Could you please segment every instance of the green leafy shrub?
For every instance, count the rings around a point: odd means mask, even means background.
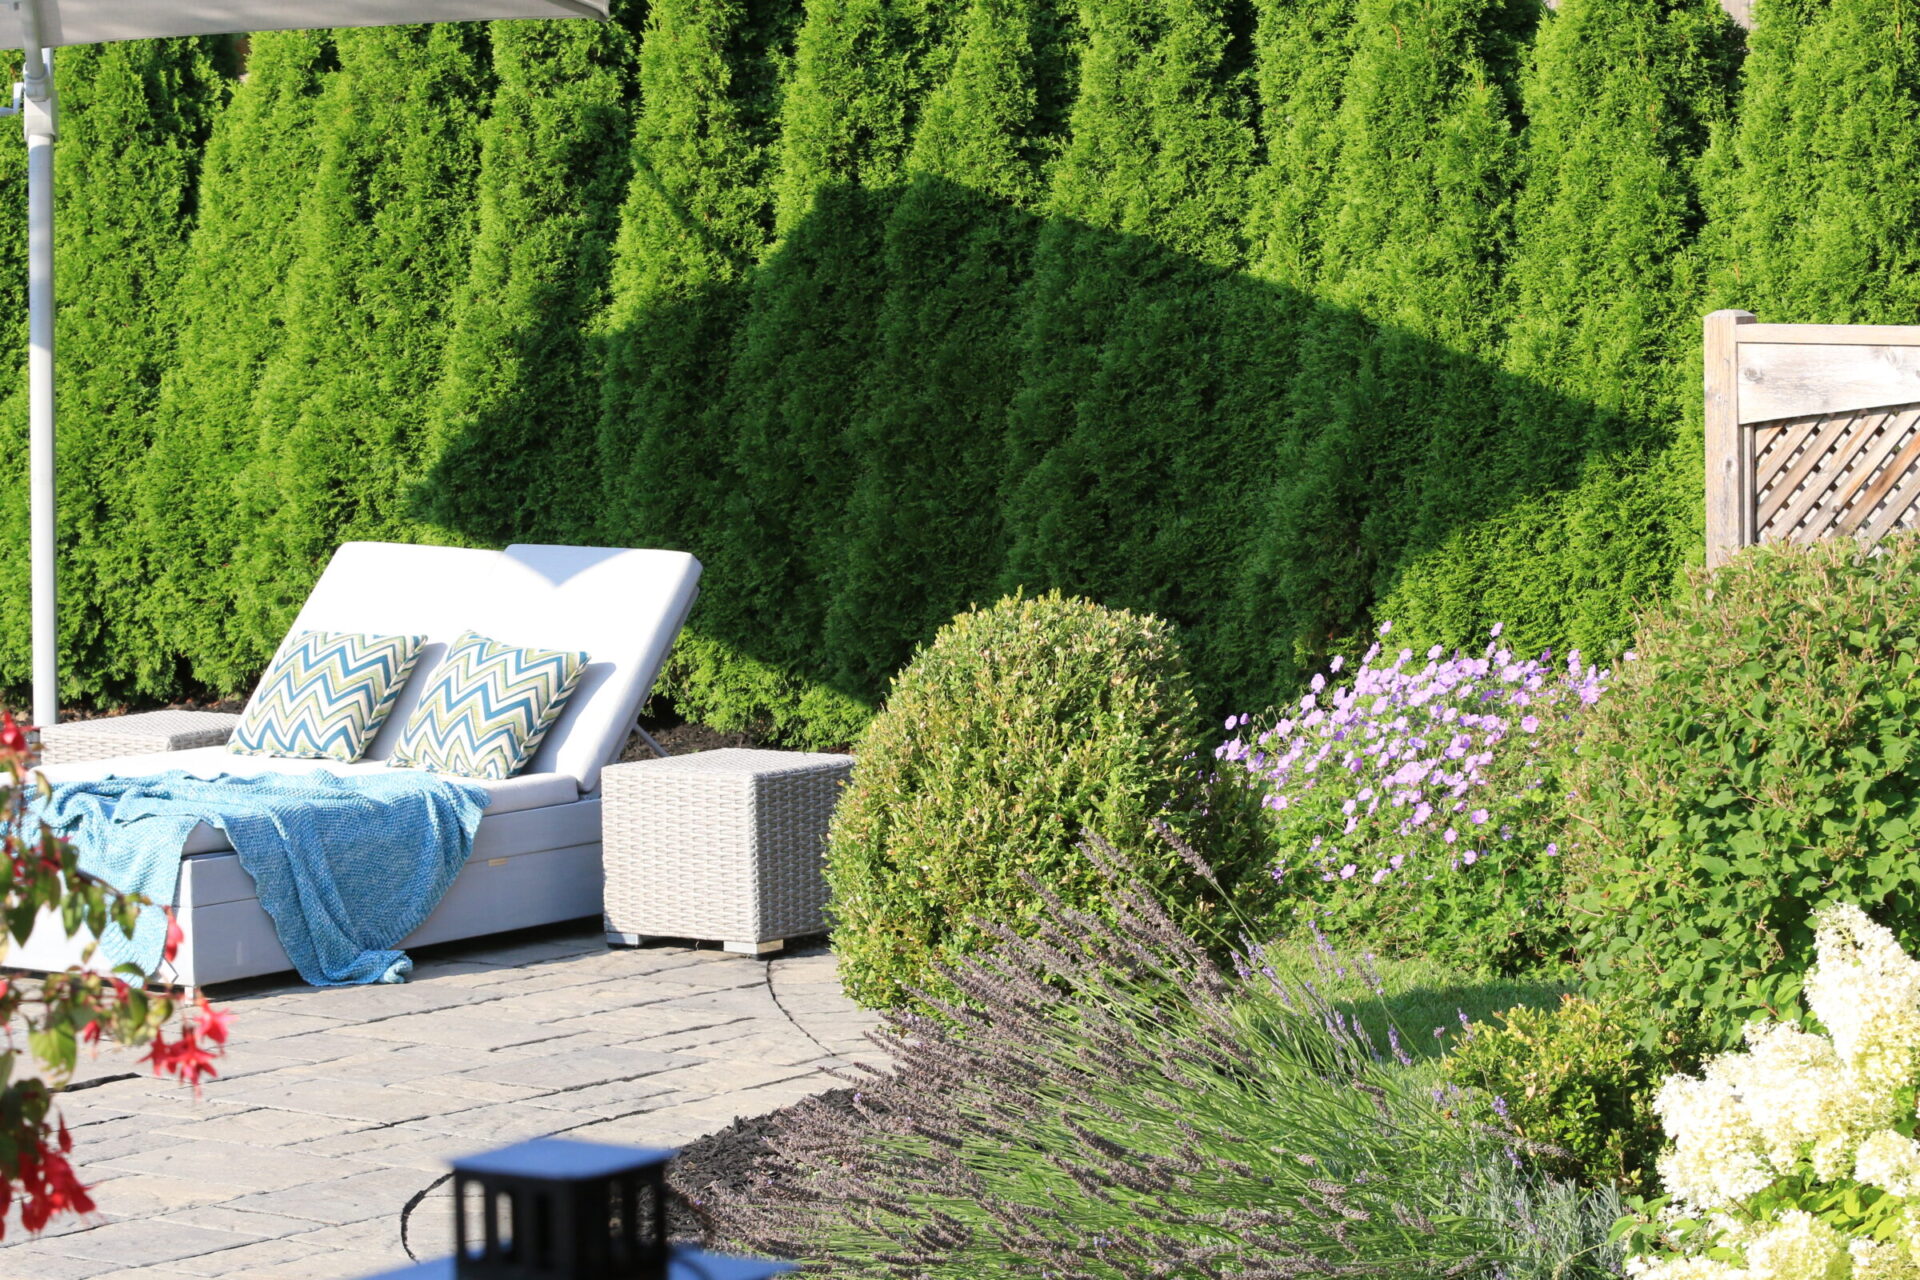
[[[1850,541],[1760,548],[1742,553],[1715,574],[1698,576],[1683,598],[1643,619],[1637,660],[1620,664],[1612,693],[1585,718],[1584,733],[1564,767],[1574,839],[1569,879],[1580,950],[1598,987],[1662,1015],[1642,1031],[1678,1056],[1731,1044],[1740,1026],[1753,1016],[1791,1017],[1812,952],[1811,912],[1827,900],[1856,901],[1890,924],[1906,947],[1920,941],[1920,769],[1914,768],[1920,743],[1920,539],[1903,537],[1866,552]]]
[[[1471,1023],[1444,1061],[1445,1074],[1454,1083],[1485,1090],[1508,1123],[1530,1144],[1536,1161],[1555,1171],[1631,1191],[1646,1191],[1662,1138],[1650,1107],[1661,1071],[1652,1054],[1633,1041],[1637,1021],[1622,1004],[1567,995],[1557,1008],[1543,1010],[1521,1005],[1495,1015],[1493,1021]]]
[[[1147,822],[1162,817],[1178,830],[1209,829],[1230,879],[1260,855],[1244,791],[1219,787],[1215,813],[1199,812],[1201,737],[1185,666],[1169,627],[1159,620],[1054,594],[1013,599],[958,615],[897,677],[888,701],[858,742],[856,774],[835,815],[826,859],[841,972],[850,995],[869,1005],[896,1005],[935,978],[935,967],[984,946],[996,924],[1029,931],[1044,906],[1026,876],[1075,906],[1094,902],[1098,875],[1076,846],[1083,829],[1115,834],[1131,853],[1145,853]],[[1179,900],[1192,894],[1193,872],[1158,845],[1158,880]]]
[[[1471,1118],[1424,1073],[1383,1052],[1323,997],[1313,970],[1290,970],[1279,956],[1237,977],[1218,968],[1110,845],[1086,850],[1103,883],[1098,913],[1048,904],[1032,940],[1004,932],[995,951],[963,961],[953,976],[965,1007],[951,1009],[957,1025],[896,1016],[882,1037],[894,1061],[860,1081],[851,1107],[816,1098],[774,1118],[767,1160],[749,1191],[722,1192],[709,1209],[722,1244],[806,1259],[809,1275],[937,1280],[1046,1275],[1112,1280],[1176,1276],[1232,1280],[1311,1275],[1393,1280],[1447,1276],[1489,1280],[1586,1280],[1616,1273],[1620,1251],[1605,1241],[1621,1202],[1609,1188],[1592,1193],[1511,1160],[1504,1134]]]

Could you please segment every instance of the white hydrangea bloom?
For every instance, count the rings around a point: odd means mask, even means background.
[[[1676,1145],[1659,1161],[1659,1171],[1669,1192],[1700,1209],[1727,1208],[1768,1186],[1777,1176],[1767,1161],[1762,1139],[1734,1084],[1723,1078],[1697,1079],[1678,1075],[1668,1078],[1655,1097],[1654,1108]]]
[[[1673,1257],[1659,1260],[1641,1258],[1629,1259],[1626,1265],[1626,1273],[1630,1280],[1744,1280],[1749,1273],[1722,1262],[1700,1257]]]
[[[1813,1157],[1819,1176],[1830,1179],[1849,1170],[1856,1136],[1883,1122],[1879,1109],[1867,1105],[1828,1040],[1789,1024],[1754,1023],[1747,1027],[1748,1052],[1723,1055],[1708,1064],[1705,1077],[1729,1084],[1749,1114],[1773,1167],[1785,1169],[1804,1154]]]
[[[1882,1129],[1871,1134],[1859,1144],[1855,1160],[1854,1177],[1860,1181],[1903,1197],[1920,1194],[1920,1144],[1894,1130]]]
[[[1835,1229],[1802,1210],[1788,1210],[1771,1226],[1757,1233],[1745,1248],[1747,1260],[1746,1274],[1754,1280],[1848,1280],[1852,1266],[1847,1240]]]
[[[1916,1265],[1910,1252],[1904,1244],[1896,1242],[1883,1243],[1857,1239],[1848,1245],[1852,1271],[1852,1280],[1920,1280],[1920,1265]]]
[[[1814,915],[1817,964],[1805,977],[1804,994],[1809,1008],[1827,1029],[1838,1057],[1858,1077],[1863,1090],[1886,1096],[1911,1080],[1916,1051],[1920,1051],[1920,964],[1902,950],[1891,931],[1873,922],[1857,905],[1830,903]]]

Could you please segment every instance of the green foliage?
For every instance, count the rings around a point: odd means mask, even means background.
[[[1737,31],[1713,0],[1569,0],[1544,17],[1520,84],[1526,122],[1506,279],[1513,293],[1495,438],[1472,456],[1473,475],[1458,482],[1501,503],[1459,526],[1400,573],[1382,608],[1412,635],[1441,639],[1506,619],[1523,649],[1629,635],[1634,602],[1664,597],[1700,539],[1699,346],[1704,283],[1694,242],[1702,221],[1694,165],[1712,127],[1729,118]]]
[[[1914,32],[1871,0],[1763,0],[1739,111],[1729,105],[1739,40],[1709,0],[1176,0],[631,0],[612,23],[261,35],[240,84],[144,46],[64,55],[63,240],[69,690],[97,701],[244,688],[330,547],[353,535],[492,544],[514,538],[685,547],[707,565],[702,601],[666,681],[686,712],[812,744],[842,742],[877,703],[890,673],[955,610],[1019,586],[1084,595],[1176,623],[1208,712],[1282,701],[1323,657],[1389,614],[1415,645],[1470,643],[1497,617],[1527,646],[1605,653],[1628,639],[1630,609],[1665,598],[1700,542],[1696,316],[1712,302],[1788,320],[1910,320],[1915,305]],[[0,530],[24,544],[24,397],[7,398]],[[0,685],[27,681],[26,610],[0,629]],[[0,244],[0,296],[16,297],[19,225]],[[0,558],[0,594],[25,603],[25,557]]]
[[[195,216],[197,176],[211,121],[228,88],[221,40],[167,40],[75,47],[56,59],[62,122],[55,187],[59,317],[57,378],[62,686],[67,697],[109,698],[174,680],[174,660],[157,641],[144,605],[150,582],[150,535],[139,505],[140,474],[155,425],[161,379],[172,358],[176,331],[174,301]],[[3,506],[15,520],[15,553],[0,557],[0,592],[20,606],[4,610],[7,651],[24,665],[28,644],[25,465],[11,475]],[[9,367],[16,387],[3,412],[17,434],[8,453],[24,464],[27,401],[23,359]]]
[[[1180,902],[1201,887],[1191,870],[1146,833],[1149,821],[1162,818],[1178,830],[1205,833],[1223,879],[1232,883],[1261,849],[1237,793],[1218,788],[1211,815],[1204,816],[1198,720],[1183,659],[1166,623],[1055,594],[1013,599],[958,615],[896,678],[887,703],[859,739],[855,777],[836,811],[826,854],[836,948],[848,993],[869,1006],[898,1005],[938,983],[934,968],[986,946],[995,924],[1031,930],[1044,906],[1022,878],[1030,876],[1066,903],[1083,906],[1097,901],[1098,871],[1077,846],[1083,829],[1115,834],[1130,855],[1152,849],[1155,877]]]
[[[1644,1010],[1642,1039],[1677,1055],[1729,1045],[1751,1016],[1791,1017],[1812,952],[1811,911],[1825,901],[1855,902],[1889,923],[1909,950],[1920,941],[1920,879],[1914,871],[1920,795],[1914,761],[1920,742],[1920,702],[1914,694],[1920,644],[1920,538],[1902,536],[1867,554],[1849,540],[1806,547],[1783,545],[1747,551],[1642,622],[1637,660],[1620,665],[1612,692],[1591,712],[1565,770],[1570,824],[1579,832],[1570,877],[1575,922],[1594,985]]]
[[[1649,1051],[1635,1043],[1638,1018],[1621,1003],[1568,996],[1551,1010],[1517,1006],[1471,1025],[1455,1041],[1443,1064],[1447,1079],[1498,1098],[1507,1122],[1527,1143],[1534,1161],[1542,1166],[1596,1184],[1611,1184],[1629,1193],[1653,1190],[1653,1163],[1664,1140],[1650,1104],[1663,1076],[1662,1066]]]
[[[1910,160],[1920,145],[1920,31],[1900,7],[1869,0],[1787,1],[1762,8],[1747,69],[1742,115],[1723,156],[1717,294],[1720,304],[1801,322],[1882,323],[1920,313],[1920,177]]]
[[[425,427],[431,467],[414,500],[422,518],[468,539],[491,543],[560,541],[596,524],[602,499],[588,479],[594,470],[600,397],[588,346],[587,325],[607,304],[609,262],[622,194],[627,186],[627,108],[632,62],[630,36],[618,23],[513,22],[491,29],[496,89],[480,134],[479,213],[466,282],[453,300],[437,402]]]
[[[931,94],[907,164],[908,182],[884,227],[881,255],[886,291],[877,322],[878,346],[848,433],[858,472],[846,512],[846,551],[834,562],[825,635],[848,687],[877,689],[933,629],[959,610],[990,596],[1004,553],[999,506],[1001,427],[1018,371],[1012,323],[1017,310],[1014,283],[1027,275],[1038,221],[1029,213],[1041,193],[1041,172],[1062,123],[1048,111],[1062,72],[1058,17],[1047,0],[976,0],[963,20],[957,54],[944,82]]]
[[[253,409],[254,453],[229,511],[244,527],[230,568],[237,663],[262,668],[335,545],[352,538],[416,539],[426,532],[412,514],[410,498],[424,470],[429,412],[441,381],[452,300],[467,276],[479,155],[476,114],[491,87],[485,28],[464,24],[343,30],[334,35],[340,65],[314,109],[320,134],[318,165],[295,230],[298,248],[281,295],[286,332],[263,370]]]
[[[818,1100],[773,1118],[771,1175],[710,1205],[722,1238],[745,1250],[806,1258],[808,1273],[833,1277],[1059,1275],[1115,1280],[1202,1274],[1228,1280],[1289,1275],[1587,1280],[1618,1273],[1619,1252],[1604,1243],[1619,1200],[1515,1166],[1498,1131],[1459,1119],[1458,1098],[1432,1088],[1428,1074],[1376,1051],[1321,994],[1324,974],[1271,957],[1263,972],[1234,976],[1216,969],[1112,848],[1094,846],[1104,904],[1092,913],[1046,904],[1038,938],[1011,940],[959,966],[954,1023],[897,1015],[882,1034],[894,1062],[861,1082],[853,1108]]]
[[[139,474],[138,502],[151,550],[151,582],[138,594],[163,654],[180,656],[195,681],[222,691],[240,690],[257,672],[257,663],[242,656],[233,627],[234,586],[226,570],[243,530],[235,520],[191,518],[193,505],[224,505],[254,449],[253,402],[262,370],[284,342],[281,287],[297,256],[296,220],[320,156],[315,112],[334,61],[332,40],[326,32],[263,32],[251,41],[247,74],[213,124],[198,191],[199,217],[190,240],[175,303],[179,335],[176,356],[162,378],[151,449]]]

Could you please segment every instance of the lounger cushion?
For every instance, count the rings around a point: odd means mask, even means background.
[[[303,631],[291,634],[256,689],[227,745],[236,754],[329,759],[344,763],[361,758],[372,739],[387,718],[420,653],[425,636]]]
[[[389,761],[390,765],[423,769],[473,778],[508,779],[521,771],[533,756],[545,734],[562,713],[590,658],[586,652],[515,647],[469,632],[461,636],[428,681]]]
[[[58,783],[110,776],[134,776],[178,769],[200,778],[222,775],[254,776],[263,773],[300,773],[324,771],[346,774],[383,770],[388,766],[370,759],[344,765],[329,760],[234,756],[221,745],[174,752],[42,766],[39,771],[49,782]],[[475,779],[489,793],[486,815],[571,804],[580,799],[580,788],[573,777],[551,773],[525,773],[507,780]],[[202,824],[190,835],[184,851],[189,855],[227,849],[229,845],[220,830]]]

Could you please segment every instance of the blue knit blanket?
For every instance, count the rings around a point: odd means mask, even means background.
[[[111,923],[100,940],[101,953],[114,964],[131,962],[149,975],[160,965],[167,930],[162,905],[175,902],[185,841],[201,821],[223,831],[254,884],[290,960],[306,982],[322,986],[404,981],[412,961],[395,946],[425,920],[465,863],[488,795],[480,786],[421,772],[396,770],[382,773],[193,777],[183,771],[60,784],[32,812],[75,844],[81,869],[121,890],[148,898],[130,938]]]

